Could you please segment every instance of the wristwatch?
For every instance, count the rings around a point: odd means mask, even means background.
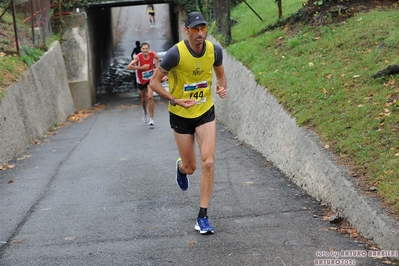
[[[174,99],[170,101],[170,103],[172,106],[176,106],[175,99]]]

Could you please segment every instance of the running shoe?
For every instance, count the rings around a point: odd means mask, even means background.
[[[147,123],[147,113],[144,111],[143,110],[142,121],[145,123]]]
[[[151,117],[149,121],[149,126],[152,127],[154,127],[154,121]]]
[[[201,235],[202,234],[212,234],[214,233],[214,229],[210,224],[208,220],[208,217],[203,217],[205,218],[197,218],[195,226],[195,230],[199,231]]]
[[[179,168],[179,163],[181,162],[181,158],[178,158],[176,162],[176,181],[180,188],[184,191],[186,191],[188,189],[189,185],[189,180],[187,176],[187,174],[184,174],[180,173]]]

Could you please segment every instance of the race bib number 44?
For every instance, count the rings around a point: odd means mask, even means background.
[[[185,84],[184,87],[184,93],[186,97],[196,99],[197,104],[201,103],[206,101],[205,93],[208,88],[208,82],[206,81],[202,81],[204,82],[201,82],[193,84]]]

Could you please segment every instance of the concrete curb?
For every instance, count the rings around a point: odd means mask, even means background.
[[[314,198],[327,204],[342,217],[348,220],[365,237],[372,240],[383,250],[399,250],[399,241],[398,222],[389,217],[375,200],[361,195],[345,169],[343,169],[335,164],[330,153],[323,148],[318,138],[311,132],[298,126],[294,118],[282,108],[274,97],[263,87],[257,84],[253,74],[239,62],[224,51],[224,66],[228,81],[228,97],[222,100],[214,96],[218,120],[240,139],[261,153],[267,160],[271,162]],[[213,37],[207,39],[217,43]]]

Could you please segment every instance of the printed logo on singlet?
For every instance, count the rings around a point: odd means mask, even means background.
[[[193,72],[193,76],[197,76],[202,74],[204,71],[204,70],[199,69],[201,68],[196,68]]]
[[[201,70],[200,65],[200,63],[197,63],[195,71],[194,69],[192,75],[195,76],[201,75],[204,71],[205,70]]]

